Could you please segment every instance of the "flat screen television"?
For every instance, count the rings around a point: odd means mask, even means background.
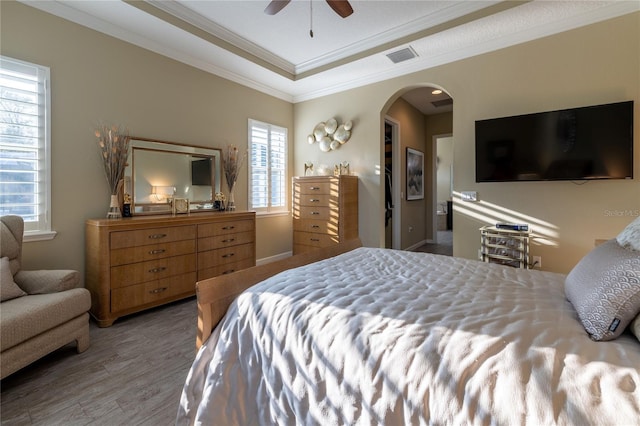
[[[539,181],[605,179],[633,179],[633,100],[624,102],[475,121],[476,182]]]
[[[204,159],[200,160],[194,160],[191,162],[192,180],[192,185],[206,185],[210,186],[212,181],[211,174],[211,159]]]

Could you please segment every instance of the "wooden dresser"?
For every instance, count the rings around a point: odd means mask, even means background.
[[[250,267],[255,265],[255,212],[205,212],[174,216],[138,216],[117,220],[100,219],[86,221],[86,270],[85,285],[92,295],[91,313],[100,327],[110,326],[119,317],[194,295],[196,281]]]
[[[340,176],[326,176],[294,177],[293,182],[293,254],[299,254],[317,248],[325,247],[354,238],[358,238],[358,176],[342,175]]]

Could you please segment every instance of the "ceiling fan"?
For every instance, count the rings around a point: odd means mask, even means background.
[[[347,0],[326,0],[327,3],[340,17],[345,18],[349,16],[353,13],[353,9]],[[269,4],[265,9],[264,12],[269,15],[274,15],[281,11],[292,0],[272,0]]]

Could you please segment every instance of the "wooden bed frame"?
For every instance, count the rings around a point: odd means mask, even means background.
[[[360,239],[354,239],[326,248],[313,250],[278,261],[246,269],[197,282],[196,287],[198,314],[198,326],[196,344],[196,349],[200,348],[226,313],[231,302],[242,292],[246,289],[282,271],[301,266],[341,254],[362,246]]]

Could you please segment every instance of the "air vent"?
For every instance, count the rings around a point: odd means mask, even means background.
[[[393,63],[399,63],[407,60],[412,59],[418,56],[414,50],[410,46],[397,51],[390,53],[386,55]]]
[[[437,108],[452,105],[453,103],[453,99],[451,98],[446,98],[448,99],[439,100],[431,102],[433,106]]]

